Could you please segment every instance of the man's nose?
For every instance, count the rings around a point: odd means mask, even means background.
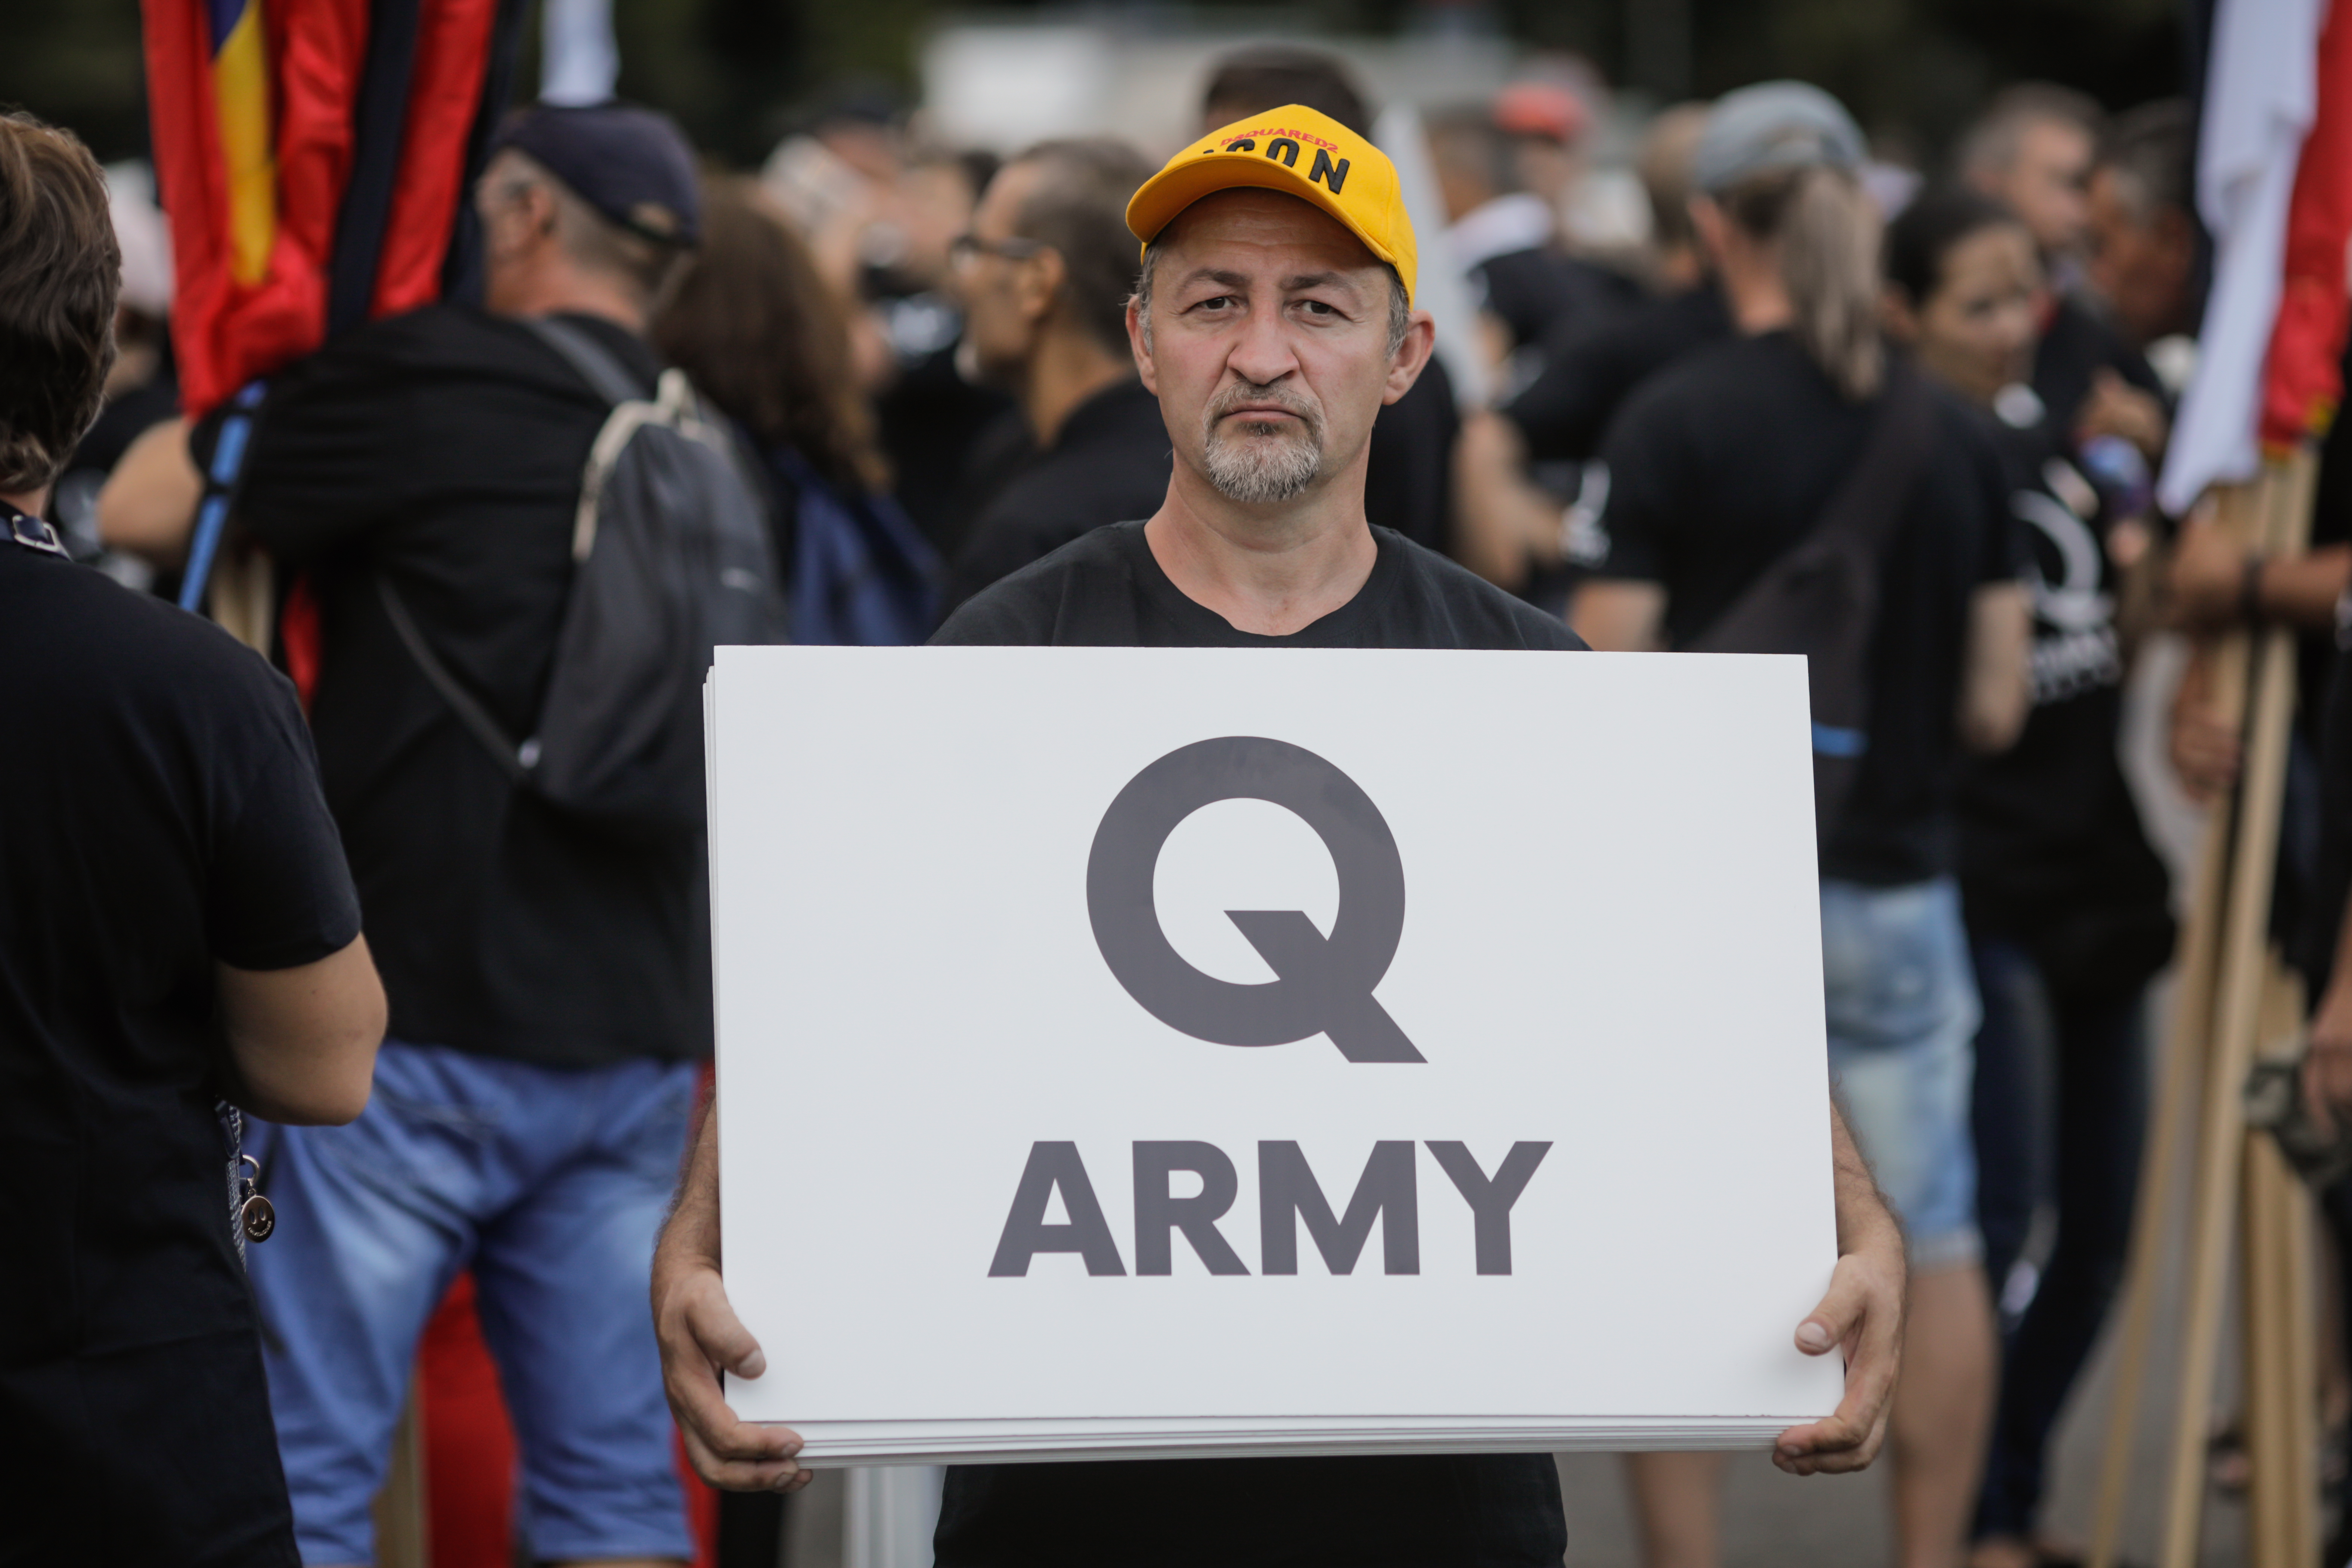
[[[1298,365],[1278,309],[1251,313],[1228,357],[1228,367],[1255,385],[1268,386],[1295,371]]]

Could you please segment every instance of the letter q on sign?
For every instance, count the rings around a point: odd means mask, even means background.
[[[1139,773],[1110,803],[1094,837],[1086,878],[1089,915],[1098,949],[1111,971],[1133,999],[1160,1022],[1197,1039],[1234,1047],[1273,1047],[1326,1034],[1349,1062],[1421,1062],[1425,1059],[1373,996],[1402,939],[1405,895],[1402,860],[1393,837],[1374,803],[1350,777],[1325,759],[1293,743],[1260,737],[1232,736],[1197,742],[1163,755]],[[1237,797],[1267,801],[1301,817],[1321,837],[1337,868],[1339,896],[1331,933],[1327,939],[1302,910],[1228,910],[1228,917],[1278,977],[1272,983],[1237,984],[1205,974],[1175,952],[1160,925],[1154,899],[1154,874],[1160,850],[1179,823],[1202,806]]]

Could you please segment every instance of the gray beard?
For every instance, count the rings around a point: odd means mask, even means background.
[[[1319,435],[1310,429],[1270,447],[1261,441],[1228,442],[1213,427],[1203,447],[1203,467],[1213,488],[1228,500],[1245,504],[1267,504],[1286,501],[1301,494],[1319,474],[1321,457]]]

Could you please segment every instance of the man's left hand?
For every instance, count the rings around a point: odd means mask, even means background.
[[[1824,1298],[1795,1331],[1797,1348],[1810,1356],[1842,1350],[1845,1363],[1844,1394],[1828,1419],[1790,1428],[1776,1439],[1772,1462],[1790,1475],[1845,1473],[1864,1468],[1874,1459],[1885,1439],[1900,1362],[1907,1284],[1907,1261],[1900,1228],[1878,1192],[1840,1116],[1833,1113],[1833,1140],[1840,1256]]]

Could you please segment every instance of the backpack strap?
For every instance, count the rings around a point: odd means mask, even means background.
[[[646,393],[641,383],[619,360],[589,334],[571,323],[548,317],[523,317],[521,323],[568,364],[593,389],[614,405],[646,399]]]
[[[1808,542],[1851,541],[1874,555],[1891,531],[1923,461],[1933,449],[1935,405],[1933,395],[1921,374],[1906,357],[1889,353],[1881,396],[1864,448],[1816,525]]]
[[[527,783],[537,757],[536,742],[515,743],[487,709],[457,680],[425,639],[403,600],[388,578],[379,570],[373,574],[380,599],[400,639],[425,678],[466,727],[516,784]]]

